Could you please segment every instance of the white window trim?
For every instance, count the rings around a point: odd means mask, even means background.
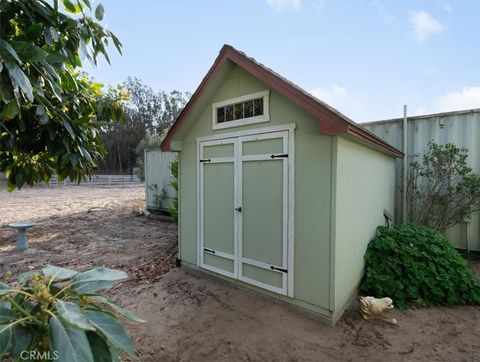
[[[267,122],[270,120],[269,113],[269,90],[259,92],[250,94],[214,103],[212,105],[212,129],[222,129],[241,126],[258,123]],[[237,103],[243,102],[263,97],[263,104],[264,114],[262,115],[236,120],[221,123],[217,123],[217,114],[216,109],[223,106],[230,105]]]

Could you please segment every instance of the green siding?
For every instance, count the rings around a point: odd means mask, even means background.
[[[203,157],[206,158],[212,158],[229,157],[233,157],[234,153],[234,148],[233,144],[226,144],[222,145],[215,145],[204,147],[204,152]]]
[[[204,169],[204,216],[205,220],[204,237],[204,246],[219,251],[231,254],[235,253],[234,252],[234,168],[233,163],[227,163],[205,164]]]
[[[383,209],[394,214],[395,168],[394,159],[379,152],[360,145],[342,137],[337,137],[336,173],[335,250],[335,303],[335,310],[338,311],[347,301],[362,277],[364,265],[363,258],[368,243],[374,237],[377,226],[384,225]]]
[[[242,146],[243,147],[242,151],[243,155],[255,155],[266,154],[279,153],[283,153],[283,139],[279,138],[269,139],[258,141],[257,140],[244,142]]]
[[[330,231],[331,217],[330,208],[332,137],[319,135],[319,121],[273,90],[270,94],[270,121],[262,123],[220,130],[212,130],[211,103],[265,90],[267,86],[240,68],[234,66],[222,83],[215,81],[218,86],[210,100],[206,102],[203,109],[190,116],[181,133],[182,146],[180,168],[181,189],[180,206],[180,247],[182,260],[196,265],[197,245],[197,204],[196,151],[197,145],[196,138],[247,129],[262,128],[277,125],[295,123],[295,212],[294,299],[289,301],[298,305],[312,305],[323,311],[329,310],[330,270]]]
[[[206,252],[204,254],[204,263],[210,266],[232,273],[234,272],[234,262],[231,260],[225,258],[210,254]]]
[[[280,288],[282,287],[282,274],[280,273],[260,268],[244,263],[242,267],[243,272],[243,276],[255,280]]]
[[[283,265],[282,259],[283,251],[283,184],[282,180],[283,170],[283,160],[278,160],[256,161],[243,162],[243,201],[242,205],[243,231],[243,257],[279,266]]]
[[[186,143],[182,145],[182,150],[179,156],[179,181],[180,185],[179,190],[179,258],[188,262],[197,264],[197,249],[196,245],[197,235],[197,187],[196,183],[197,177],[197,170],[196,166],[197,158],[197,147],[196,143]]]

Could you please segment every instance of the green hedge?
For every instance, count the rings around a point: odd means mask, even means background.
[[[480,283],[469,269],[467,263],[453,247],[447,239],[440,233],[421,226],[411,225],[398,225],[392,228],[378,227],[377,237],[370,242],[364,257],[366,265],[366,272],[360,288],[362,293],[379,297],[391,297],[396,305],[400,308],[405,308],[411,305],[444,305],[467,304],[480,305]]]

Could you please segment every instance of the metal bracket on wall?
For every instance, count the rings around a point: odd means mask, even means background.
[[[287,158],[288,156],[288,154],[284,154],[274,155],[273,154],[269,157],[273,159],[276,158]]]
[[[272,265],[271,267],[270,265],[270,269],[273,270],[279,271],[284,273],[288,273],[288,270],[286,269],[276,267]]]

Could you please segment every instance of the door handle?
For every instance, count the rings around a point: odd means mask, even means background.
[[[234,209],[236,210],[234,211],[242,212],[242,207],[238,207]]]

